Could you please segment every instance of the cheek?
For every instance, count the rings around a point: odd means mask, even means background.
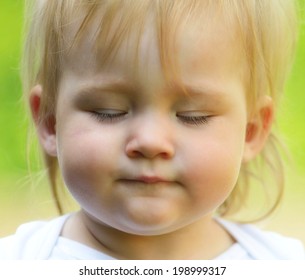
[[[212,210],[216,208],[227,198],[234,187],[237,181],[241,165],[242,159],[243,141],[235,137],[227,138],[229,137],[220,137],[206,138],[202,141],[193,144],[193,148],[190,148],[186,153],[186,157],[184,160],[186,167],[184,174],[187,181],[193,186],[191,190],[193,198],[197,200],[199,207],[201,203]]]
[[[85,192],[87,195],[92,191],[103,191],[100,185],[106,185],[105,182],[109,176],[113,176],[112,171],[116,161],[118,148],[109,148],[112,147],[117,147],[113,137],[110,137],[111,134],[103,133],[99,133],[99,129],[89,129],[80,126],[76,128],[60,130],[64,132],[58,135],[58,159],[63,178],[68,188],[75,195],[80,194],[83,196]]]

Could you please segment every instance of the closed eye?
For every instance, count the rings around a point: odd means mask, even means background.
[[[210,116],[204,115],[200,115],[192,113],[178,113],[176,116],[178,117],[180,121],[186,124],[195,125],[199,125],[208,123]]]
[[[119,121],[124,118],[127,114],[127,112],[119,110],[111,109],[107,109],[103,110],[96,110],[91,112],[91,115],[100,122],[110,122]]]

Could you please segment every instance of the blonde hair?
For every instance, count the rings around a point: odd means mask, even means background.
[[[284,86],[293,60],[297,31],[297,15],[294,1],[281,0],[104,0],[35,0],[27,1],[26,24],[26,35],[23,64],[23,78],[24,92],[27,96],[32,87],[39,83],[43,89],[40,112],[40,121],[44,121],[55,113],[58,88],[64,59],[73,52],[73,47],[78,45],[91,26],[99,20],[93,39],[96,43],[96,54],[102,62],[107,63],[124,40],[130,35],[131,31],[137,31],[140,39],[145,21],[153,12],[155,16],[161,63],[165,75],[174,74],[176,67],[175,58],[171,56],[171,49],[176,32],[180,25],[189,25],[199,20],[210,11],[219,11],[230,27],[237,29],[248,64],[249,80],[247,95],[248,107],[255,108],[259,97],[266,94],[271,96],[276,108],[284,90]],[[265,192],[269,188],[270,178],[275,182],[276,190],[272,204],[263,216],[272,212],[278,204],[283,194],[284,176],[284,170],[275,134],[273,130],[263,150],[258,158],[252,164],[243,164],[237,184],[233,192],[219,209],[219,215],[226,215],[233,214],[242,208],[253,180],[261,183]],[[62,211],[57,184],[57,159],[44,154],[45,161],[55,201],[60,212]],[[67,30],[74,30],[68,34]]]

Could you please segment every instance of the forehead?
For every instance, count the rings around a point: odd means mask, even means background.
[[[125,57],[128,64],[133,72],[141,59],[149,57],[154,61],[145,61],[146,65],[159,61],[164,72],[174,72],[179,68],[179,64],[192,56],[204,54],[207,65],[222,53],[230,52],[230,60],[240,60],[242,50],[240,36],[238,32],[236,21],[232,15],[228,16],[228,10],[226,13],[216,5],[207,4],[219,1],[195,1],[198,6],[190,5],[191,1],[182,1],[185,6],[174,5],[164,13],[166,1],[142,1],[147,5],[127,7],[123,5],[112,9],[101,6],[93,11],[86,9],[77,11],[75,19],[65,26],[64,32],[66,40],[62,59],[64,68],[68,68],[81,73],[82,66],[89,66],[95,70],[102,67],[106,67],[114,63],[118,53],[120,57]],[[152,3],[157,2],[164,4],[163,10]],[[198,60],[198,65],[203,62]],[[210,52],[211,48],[215,51]]]
[[[141,77],[142,83],[154,83],[161,80],[183,85],[182,77],[191,82],[193,78],[190,73],[199,72],[210,75],[215,73],[229,77],[227,73],[238,75],[244,80],[245,56],[241,54],[243,50],[236,22],[228,17],[216,6],[210,6],[206,4],[196,9],[189,7],[189,10],[172,7],[169,14],[158,13],[157,7],[147,9],[133,11],[126,13],[122,7],[112,15],[111,20],[104,10],[100,8],[94,11],[90,18],[86,20],[86,14],[80,13],[79,22],[74,21],[65,31],[68,36],[70,47],[63,57],[62,72],[65,73],[71,71],[80,77],[94,77],[99,73],[114,72],[128,79],[133,78],[137,80]],[[162,78],[153,80],[150,74],[155,68]],[[181,1],[187,3],[192,1]],[[168,1],[159,1],[163,3]],[[209,1],[201,1],[205,3]]]

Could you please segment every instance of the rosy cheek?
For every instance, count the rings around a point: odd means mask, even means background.
[[[105,160],[105,153],[103,150],[103,141],[98,141],[98,138],[91,133],[76,133],[70,131],[70,133],[66,132],[60,139],[59,144],[59,161],[63,174],[64,179],[69,183],[71,182],[71,184],[76,181],[83,180],[88,180],[95,177],[105,166],[101,166]]]
[[[184,171],[185,181],[189,183],[192,188],[190,188],[191,194],[193,198],[204,203],[208,206],[215,207],[215,204],[221,203],[229,194],[234,187],[238,176],[241,161],[239,156],[232,156],[232,150],[228,151],[228,146],[215,142],[207,143],[196,150],[190,149],[188,152],[188,156],[185,160],[186,169]],[[231,149],[235,149],[235,146],[231,146]]]

